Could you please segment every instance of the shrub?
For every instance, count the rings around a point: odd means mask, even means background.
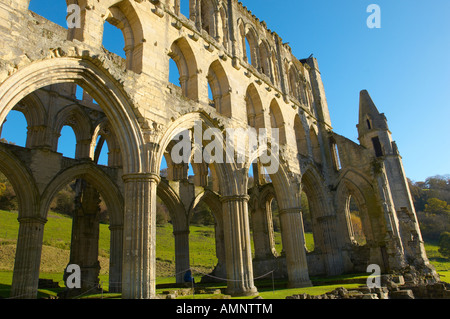
[[[444,257],[449,258],[450,256],[450,232],[443,232],[440,237],[439,244],[439,251]]]

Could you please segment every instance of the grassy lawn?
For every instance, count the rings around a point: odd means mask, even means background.
[[[63,272],[69,261],[69,253],[72,222],[68,217],[50,212],[44,233],[44,243],[41,261],[40,278],[45,279],[51,279],[64,287],[63,279]],[[266,299],[283,299],[290,295],[305,293],[312,295],[319,295],[333,290],[338,287],[343,287],[350,289],[358,287],[360,283],[354,283],[354,279],[364,279],[366,275],[353,275],[331,278],[312,278],[315,287],[290,289],[286,289],[286,282],[276,281],[274,292],[272,280],[255,281],[260,296]],[[17,220],[17,213],[0,211],[0,297],[8,298],[12,279],[12,270],[14,266],[15,246],[18,234],[19,224]],[[206,273],[211,272],[217,262],[215,254],[215,242],[214,227],[204,226],[190,226],[190,261],[192,267]],[[175,262],[173,230],[171,224],[157,227],[157,285],[168,284],[174,284]],[[110,232],[107,225],[101,224],[100,229],[100,238],[99,245],[101,269],[100,281],[105,291],[108,291],[109,255]],[[441,281],[450,282],[450,260],[442,256],[439,252],[437,243],[427,243],[426,248],[429,259],[436,268],[441,277]],[[56,296],[58,292],[65,288],[48,290],[40,288],[38,296],[43,297]],[[182,298],[190,299],[195,298],[222,298],[224,295],[189,295]],[[312,234],[306,234],[306,244],[309,251],[314,249]],[[281,233],[275,233],[275,242],[277,251],[281,252]],[[204,287],[211,289],[226,289],[225,284],[211,284]],[[120,296],[116,294],[107,294],[103,297],[116,298]],[[158,288],[157,293],[169,290],[166,288]],[[338,282],[330,284],[331,279]],[[201,278],[197,274],[195,278]]]

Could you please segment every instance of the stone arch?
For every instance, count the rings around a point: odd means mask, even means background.
[[[312,157],[315,162],[319,164],[323,163],[322,162],[321,148],[320,145],[318,135],[314,127],[310,126],[309,132],[309,136],[311,145]]]
[[[187,214],[186,209],[181,200],[177,194],[170,186],[166,181],[161,181],[158,185],[157,191],[157,195],[164,203],[167,207],[169,211],[173,223],[174,231],[182,230],[186,227],[188,223],[187,218]]]
[[[103,147],[103,143],[106,142],[108,147],[109,152],[108,157],[108,167],[122,167],[122,158],[119,144],[115,132],[113,131],[107,118],[105,118],[97,124],[94,130],[91,141],[90,155],[89,157],[96,163],[100,152]],[[98,137],[100,137],[99,143],[97,144]]]
[[[288,68],[288,76],[290,92],[290,95],[298,101],[300,101],[301,100],[299,92],[300,92],[300,79],[299,72],[295,65],[291,64]]]
[[[219,13],[221,20],[220,19],[221,24],[221,28],[220,33],[222,39],[222,43],[226,51],[230,46],[230,38],[228,16],[228,11],[226,5],[222,3],[219,9]]]
[[[279,144],[282,145],[286,144],[287,140],[286,141],[285,122],[281,109],[279,105],[275,99],[273,99],[270,105],[269,111],[270,109],[271,128],[275,128],[279,130]]]
[[[42,129],[45,124],[46,114],[47,113],[44,106],[41,101],[38,95],[34,93],[32,93],[21,100],[13,109],[14,110],[20,112],[24,115],[27,125],[27,135],[26,140],[25,147],[30,148],[38,146],[42,146],[45,147],[46,141],[45,130]],[[1,128],[0,131],[1,134]]]
[[[226,267],[226,255],[224,241],[225,243],[224,234],[224,227],[223,212],[222,203],[218,194],[210,190],[207,189],[202,192],[196,196],[189,209],[189,219],[200,202],[204,202],[211,210],[213,214],[215,221],[215,233],[216,251],[216,255],[218,262],[212,274],[219,277],[223,278],[227,278]]]
[[[262,40],[259,46],[260,68],[261,73],[265,74],[272,82],[274,82],[274,78],[272,68],[272,59],[270,47],[266,40]]]
[[[106,21],[120,29],[124,35],[125,45],[124,51],[125,51],[127,63],[127,69],[131,70],[137,73],[141,73],[143,65],[143,28],[139,18],[132,4],[128,0],[124,0],[118,3],[117,3],[110,7],[106,15]]]
[[[124,200],[121,192],[119,188],[105,172],[92,163],[83,163],[65,169],[49,182],[42,194],[41,206],[39,214],[42,218],[46,218],[49,208],[52,199],[60,189],[75,179],[81,179],[85,180],[95,188],[101,195],[104,199],[109,211],[111,212],[110,216],[112,225],[123,225]]]
[[[227,117],[232,117],[231,102],[231,89],[228,78],[224,68],[218,60],[215,60],[211,65],[208,72],[207,79],[211,89],[213,95],[214,105],[217,111],[221,114]]]
[[[321,255],[324,266],[324,270],[327,275],[334,275],[341,274],[344,269],[341,251],[342,245],[342,240],[337,231],[337,217],[333,208],[332,204],[328,199],[330,198],[326,188],[324,180],[319,171],[315,166],[311,166],[302,174],[302,189],[307,194],[312,221],[313,234],[315,246],[315,254]]]
[[[201,112],[192,112],[194,113],[189,113],[179,118],[170,124],[165,133],[161,138],[159,142],[159,150],[155,162],[156,166],[160,167],[164,153],[174,138],[187,130],[192,130],[199,129],[201,134],[208,128],[214,129],[218,129],[213,123],[213,121],[205,114]],[[234,175],[234,168],[232,164],[226,163],[221,164],[211,163],[209,166],[212,172],[217,175],[217,179],[222,195],[230,195],[238,193],[241,188]],[[223,136],[216,136],[222,140],[218,141],[225,147],[225,143],[223,140]]]
[[[18,199],[19,210],[18,213],[18,219],[25,218],[39,218],[38,212],[39,208],[39,202],[40,198],[39,191],[34,178],[28,168],[21,164],[22,162],[6,148],[6,146],[0,144],[0,169],[12,185]]]
[[[138,172],[144,169],[141,159],[140,151],[143,144],[143,137],[129,98],[117,82],[105,70],[86,59],[64,57],[66,58],[57,58],[36,62],[22,68],[5,80],[0,87],[0,122],[4,121],[9,111],[24,97],[38,89],[53,84],[60,83],[73,82],[83,87],[101,106],[118,137],[121,150],[127,154],[123,159],[125,172]]]
[[[257,33],[255,29],[251,25],[247,24],[244,28],[243,41],[242,39],[243,43],[244,60],[249,63],[248,58],[249,56],[251,60],[251,64],[254,68],[258,69],[260,64],[259,49],[258,42],[259,42]],[[250,48],[250,52],[247,52],[247,46],[245,41],[249,41],[248,42]]]
[[[360,210],[362,225],[364,234],[368,243],[375,240],[373,231],[372,230],[372,225],[373,221],[371,219],[370,213],[373,209],[369,204],[373,195],[373,189],[368,180],[360,173],[352,169],[350,170],[346,170],[340,177],[336,193],[336,205],[339,219],[342,225],[344,225],[348,235],[343,238],[344,240],[352,242],[352,229],[349,212],[347,208],[349,201],[349,197],[352,196],[355,200]]]
[[[92,135],[92,127],[91,122],[88,116],[84,111],[80,105],[76,104],[75,105],[71,105],[64,108],[57,113],[55,117],[54,129],[56,134],[55,139],[56,139],[53,143],[53,151],[57,151],[58,141],[61,131],[64,126],[70,126],[73,130],[75,134],[77,143],[75,157],[77,159],[89,157],[89,151],[91,143]]]
[[[245,99],[246,99],[247,121],[248,125],[256,129],[260,129],[265,128],[265,123],[264,112],[262,102],[256,86],[253,83],[248,86]]]
[[[308,147],[305,128],[304,127],[301,120],[300,116],[296,113],[294,120],[294,130],[296,139],[296,143],[297,151],[300,154],[304,156],[308,156]]]
[[[180,38],[174,42],[171,47],[171,51],[169,55],[173,60],[176,64],[178,68],[180,76],[180,82],[183,94],[185,96],[193,100],[198,101],[198,69],[196,59],[191,47],[188,42],[185,38]]]
[[[217,18],[220,16],[216,12],[218,13],[219,3],[215,0],[201,0],[200,8],[200,12],[202,29],[206,31],[211,37],[216,38],[218,34],[217,33],[217,25],[218,23]]]

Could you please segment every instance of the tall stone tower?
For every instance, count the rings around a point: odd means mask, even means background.
[[[387,124],[387,120],[384,114],[379,112],[368,92],[364,89],[360,94],[359,120],[358,129],[359,139],[362,146],[372,151],[376,159],[374,163],[380,195],[384,202],[384,208],[387,219],[388,229],[388,235],[392,236],[390,256],[399,254],[403,258],[396,258],[396,262],[388,264],[393,268],[403,268],[405,262],[410,265],[414,265],[419,268],[426,268],[430,265],[425,252],[422,237],[404,169],[401,156]]]

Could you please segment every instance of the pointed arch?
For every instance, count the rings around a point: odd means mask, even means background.
[[[259,94],[255,85],[253,83],[248,86],[246,93],[246,98],[245,96],[246,101],[247,121],[248,125],[254,128],[259,129],[265,128],[265,124],[264,113],[262,102]]]
[[[270,47],[266,40],[262,40],[259,46],[260,65],[260,69],[261,73],[265,74],[273,83],[274,79],[272,67],[272,57]]]
[[[219,113],[227,117],[232,117],[231,102],[231,88],[229,84],[229,80],[224,68],[218,60],[215,60],[211,65],[208,72],[207,79],[209,84],[211,88],[212,93],[214,102],[214,106]]]
[[[138,15],[134,7],[129,0],[123,0],[111,6],[106,13],[106,21],[121,30],[124,36],[125,46],[124,50],[125,52],[127,64],[127,69],[131,70],[137,73],[141,73],[143,66],[143,41],[144,37],[143,32],[143,28]]]
[[[127,157],[122,157],[124,161],[124,172],[135,172],[144,169],[140,151],[144,145],[143,138],[136,116],[125,92],[106,70],[87,59],[81,58],[62,57],[49,60],[38,61],[23,67],[4,81],[0,86],[0,122],[4,121],[9,111],[24,97],[40,88],[53,84],[73,82],[81,86],[98,102],[111,124],[119,139],[121,150],[126,153]]]
[[[269,111],[270,115],[271,123],[271,128],[274,129],[278,129],[279,137],[279,144],[282,145],[286,144],[285,119],[284,121],[284,119],[281,109],[279,105],[275,99],[273,99],[270,105]]]
[[[304,156],[308,156],[308,147],[307,143],[306,132],[301,120],[300,116],[296,113],[294,120],[294,129],[296,140],[297,152],[300,154]]]
[[[321,149],[318,137],[318,135],[315,129],[312,125],[309,130],[309,134],[311,145],[312,157],[315,162],[321,164],[322,162]]]
[[[179,38],[172,44],[171,49],[169,55],[177,65],[180,76],[180,82],[182,90],[184,96],[198,102],[198,68],[196,59],[191,47],[188,41],[184,38]]]

